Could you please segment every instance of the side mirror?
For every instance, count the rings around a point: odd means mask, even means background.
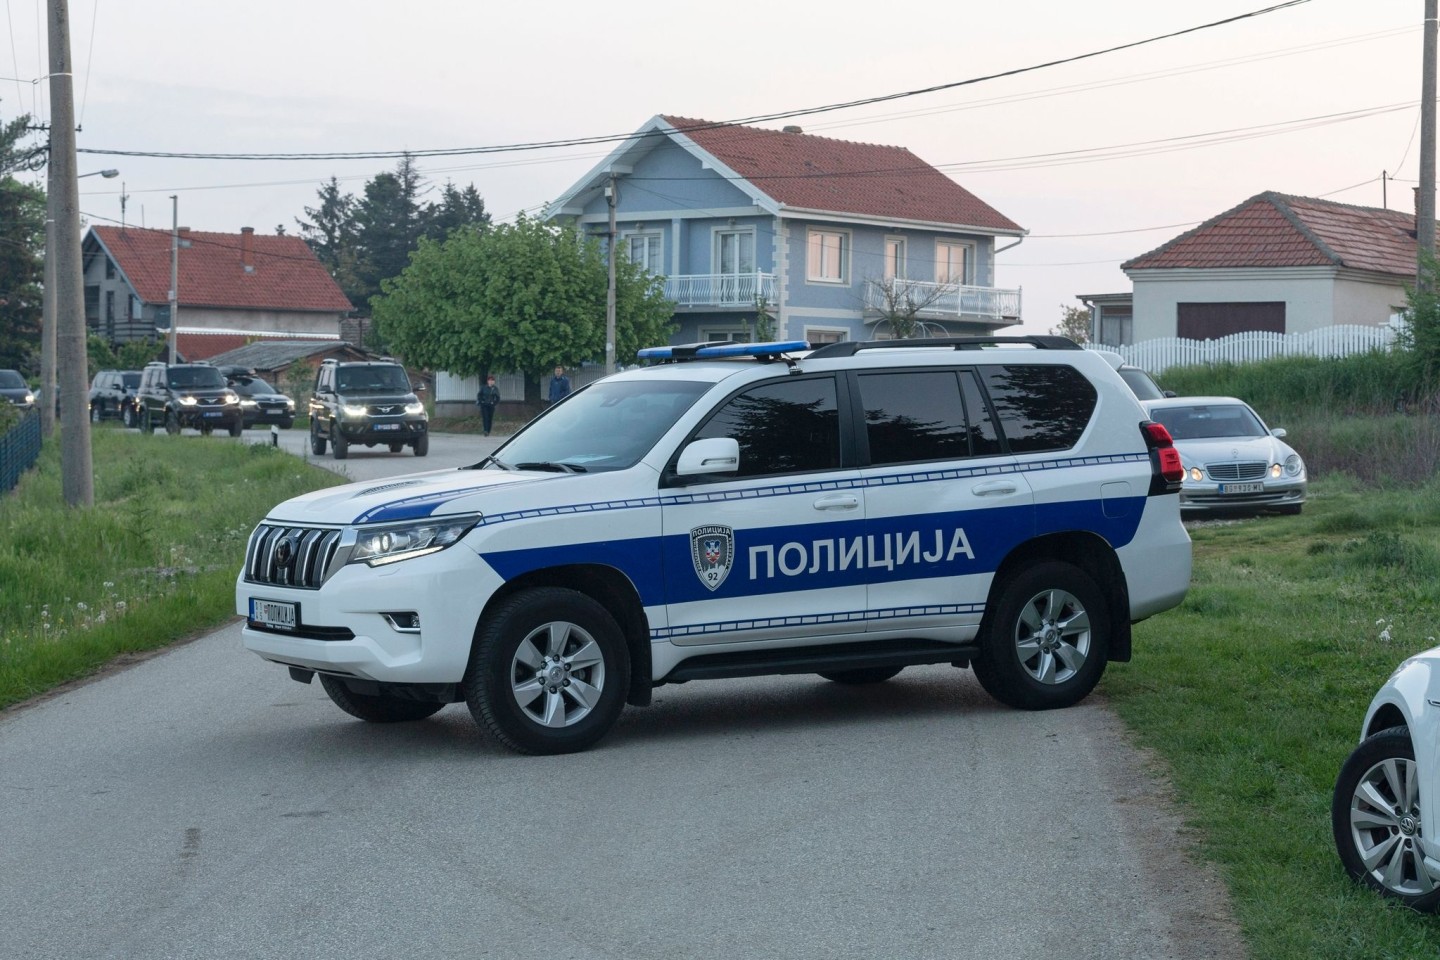
[[[412,390],[417,393],[425,392],[426,386],[423,381],[412,385]]]
[[[677,462],[676,472],[678,476],[691,476],[704,474],[737,472],[739,467],[739,444],[734,438],[708,438],[694,441],[684,448]]]
[[[1162,396],[1166,398],[1173,398],[1177,396],[1176,392],[1172,390],[1162,390]]]
[[[1283,428],[1274,428],[1270,430],[1270,434],[1277,439],[1282,439],[1287,436],[1287,431]]]

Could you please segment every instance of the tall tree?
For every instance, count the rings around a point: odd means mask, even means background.
[[[490,226],[491,218],[479,193],[472,183],[461,190],[448,179],[442,188],[440,202],[426,207],[425,236],[431,239],[444,240],[458,228],[473,226],[483,228]]]
[[[371,299],[381,293],[381,282],[400,275],[425,231],[425,215],[419,203],[423,185],[412,157],[405,155],[393,172],[381,173],[366,184],[363,197],[358,201],[355,214],[356,269],[358,282],[358,298],[352,297],[363,314]]]
[[[336,177],[332,177],[318,189],[318,206],[304,208],[307,220],[296,219],[301,236],[353,304],[359,303],[359,283],[356,272],[356,201],[353,195],[341,191]]]
[[[443,242],[424,240],[399,278],[384,283],[384,293],[373,302],[375,322],[392,349],[414,365],[466,375],[517,370],[526,375],[526,400],[538,403],[540,378],[556,365],[574,366],[604,357],[604,323],[607,282],[606,261],[596,240],[581,240],[572,231],[522,216],[513,224],[459,229]],[[617,357],[633,357],[640,347],[665,342],[672,327],[673,305],[663,297],[663,283],[626,259],[617,264]]]
[[[24,142],[30,127],[29,116],[21,116],[0,126],[0,368],[11,368],[34,374],[38,364],[43,296],[45,213],[46,201],[44,192],[39,186],[18,179],[17,175],[36,170],[44,162],[44,147]]]

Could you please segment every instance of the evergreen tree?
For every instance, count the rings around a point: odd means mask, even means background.
[[[490,225],[491,218],[479,193],[472,184],[462,189],[456,188],[453,182],[447,180],[441,191],[440,203],[427,206],[425,237],[442,241],[460,227],[475,226],[483,229]]]
[[[45,193],[39,186],[16,179],[16,175],[37,169],[44,161],[44,147],[22,142],[29,131],[29,116],[23,116],[0,126],[0,368],[18,369],[29,375],[38,365],[43,298],[43,256],[46,203]]]

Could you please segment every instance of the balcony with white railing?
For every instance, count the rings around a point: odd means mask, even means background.
[[[990,322],[1006,324],[1019,322],[1021,310],[1021,290],[1007,289],[950,283],[904,280],[867,280],[865,284],[865,310],[870,317],[900,311],[908,312],[910,305],[918,306],[915,316],[926,319],[944,321]]]
[[[763,299],[773,305],[776,301],[774,274],[754,272],[739,274],[711,274],[670,276],[665,278],[665,295],[681,309],[704,309],[725,310],[754,308],[758,300]]]

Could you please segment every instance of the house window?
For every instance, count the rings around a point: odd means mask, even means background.
[[[142,319],[142,312],[140,302],[135,294],[128,294],[128,318],[131,320],[138,320]]]
[[[661,254],[662,238],[659,233],[648,233],[646,234],[632,234],[627,237],[628,254],[631,261],[641,266],[652,275],[663,275]]]
[[[715,233],[714,263],[718,281],[717,302],[728,304],[754,304],[757,292],[756,288],[755,235],[752,230],[726,230]]]
[[[114,279],[116,276],[116,266],[113,260],[107,257],[105,263],[105,279]]]
[[[1186,339],[1203,340],[1216,339],[1240,332],[1260,331],[1286,333],[1286,303],[1282,301],[1269,302],[1177,303],[1177,336]]]
[[[804,338],[812,347],[841,342],[848,339],[848,331],[842,328],[818,327],[807,326],[805,329]]]
[[[84,307],[87,323],[92,326],[98,326],[100,315],[100,290],[98,285],[86,285],[84,289]]]
[[[819,282],[842,283],[848,282],[849,236],[846,232],[811,229],[807,237],[807,280]]]
[[[936,282],[942,283],[967,284],[971,283],[971,245],[948,241],[936,241],[936,259],[935,276]]]
[[[1098,342],[1107,345],[1124,345],[1132,343],[1132,313],[1128,310],[1121,311],[1102,308],[1099,321]]]
[[[884,266],[884,279],[905,279],[905,257],[906,247],[904,238],[896,237],[885,237]]]

